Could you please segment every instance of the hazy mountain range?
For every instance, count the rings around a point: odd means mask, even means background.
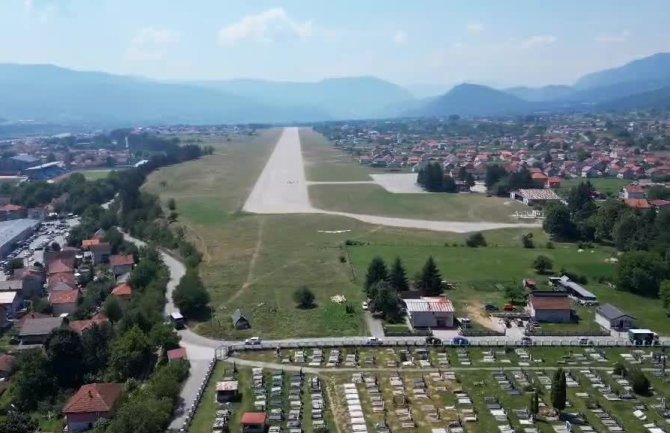
[[[355,77],[326,79],[318,82],[278,82],[248,79],[198,82],[162,82],[149,79],[95,72],[74,71],[50,65],[0,64],[0,118],[10,122],[25,120],[64,124],[86,124],[100,126],[189,123],[194,124],[265,122],[281,123],[344,119],[408,116],[448,116],[507,115],[554,111],[603,111],[660,108],[670,108],[670,53],[659,53],[619,67],[584,75],[573,86],[555,85],[537,88],[519,87],[500,89],[474,84],[460,84],[441,95],[427,98],[416,98],[408,89],[374,77]]]

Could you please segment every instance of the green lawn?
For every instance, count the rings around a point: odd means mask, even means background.
[[[82,170],[78,172],[82,174],[83,174],[86,179],[89,180],[95,180],[107,178],[108,174],[113,170],[109,169],[95,169],[93,170]]]
[[[421,194],[398,194],[388,192],[380,186],[376,185],[360,184],[361,185],[313,185],[309,187],[310,198],[314,206],[321,209],[371,215],[434,220],[508,222],[520,222],[513,215],[515,211],[527,211],[530,209],[516,201],[495,197],[489,197],[479,194],[455,194],[443,193]]]
[[[214,314],[210,321],[192,325],[198,332],[217,337],[242,338],[254,334],[265,338],[362,335],[367,331],[360,311],[347,315],[344,307],[330,301],[331,295],[342,294],[357,307],[362,299],[360,284],[354,279],[342,245],[346,240],[385,245],[440,245],[464,242],[465,235],[375,226],[344,217],[324,215],[251,215],[240,212],[279,135],[280,130],[267,130],[254,137],[232,137],[231,141],[211,140],[205,144],[214,146],[216,154],[193,161],[160,169],[149,177],[145,189],[159,194],[163,201],[175,199],[179,216],[178,223],[203,254],[204,260],[200,268],[201,275],[210,292]],[[310,287],[316,296],[317,308],[305,310],[296,308],[291,296],[294,290],[302,285]],[[503,245],[520,245],[520,235],[526,231],[510,230],[486,231],[488,242]],[[230,314],[239,307],[251,318],[252,330],[243,332],[231,329]],[[532,231],[538,241],[544,243],[546,239],[539,229]]]
[[[372,180],[368,174],[374,172],[371,168],[360,164],[353,159],[353,157],[345,153],[340,149],[336,148],[329,142],[327,138],[311,129],[303,127],[300,131],[301,144],[305,166],[305,173],[308,181],[361,181]]]
[[[597,191],[614,196],[616,196],[624,186],[633,182],[631,180],[627,180],[615,178],[575,178],[571,179],[562,179],[561,186],[557,191],[560,195],[567,195],[571,187],[576,187],[579,183],[589,181]]]

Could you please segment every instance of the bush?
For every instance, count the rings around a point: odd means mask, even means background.
[[[550,272],[553,266],[553,263],[549,257],[542,255],[538,255],[534,260],[532,264],[533,268],[540,274],[544,274]]]
[[[641,395],[648,395],[650,392],[650,383],[648,379],[641,370],[636,368],[629,370],[628,374],[628,378],[635,393]]]
[[[484,247],[488,244],[487,243],[482,233],[481,232],[477,232],[470,235],[466,240],[466,245],[469,247],[475,248],[480,246]]]
[[[548,241],[547,240],[546,247],[548,249],[554,249],[555,247],[553,243],[554,242]]]
[[[616,375],[620,376],[624,376],[628,373],[627,372],[625,365],[620,361],[615,364],[613,372]]]
[[[531,233],[527,233],[522,236],[522,244],[524,248],[528,248],[530,249],[535,247],[533,240],[533,234]]]
[[[293,300],[297,303],[299,307],[304,309],[313,307],[314,305],[315,296],[311,290],[307,286],[303,286],[295,290],[293,294]]]

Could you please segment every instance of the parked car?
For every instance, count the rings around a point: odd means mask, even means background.
[[[490,312],[498,311],[499,309],[498,307],[492,304],[486,304],[485,307],[485,311]]]
[[[452,337],[451,343],[452,345],[459,346],[466,346],[470,344],[469,340],[466,338],[461,336],[457,336],[453,338]]]
[[[244,344],[247,345],[259,345],[261,344],[261,340],[259,336],[258,338],[257,336],[255,337],[251,337],[245,340]]]
[[[528,346],[532,345],[532,340],[530,337],[526,336],[521,338],[521,345],[524,346]]]
[[[427,336],[425,340],[426,344],[429,345],[440,345],[442,344],[442,340],[436,337],[432,336]]]
[[[364,302],[366,301],[362,302],[362,309],[366,311],[369,309],[369,305],[368,302]]]
[[[382,344],[382,340],[376,337],[372,336],[373,337],[368,337],[366,341],[366,344],[371,345],[380,345]]]

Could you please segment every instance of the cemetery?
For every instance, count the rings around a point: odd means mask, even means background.
[[[225,368],[225,373],[214,372],[210,385],[229,394],[235,389],[240,401],[212,394],[211,402],[204,402],[200,410],[211,412],[207,430],[190,430],[196,432],[233,432],[304,433],[321,432],[344,433],[421,433],[498,432],[502,433],[625,432],[670,433],[670,383],[665,375],[665,354],[662,349],[606,348],[585,347],[571,349],[523,347],[510,349],[425,347],[361,348],[307,348],[233,353],[230,358],[219,361]],[[564,373],[564,403],[556,402],[555,391],[559,369]],[[262,424],[247,425],[245,419],[253,419]]]

